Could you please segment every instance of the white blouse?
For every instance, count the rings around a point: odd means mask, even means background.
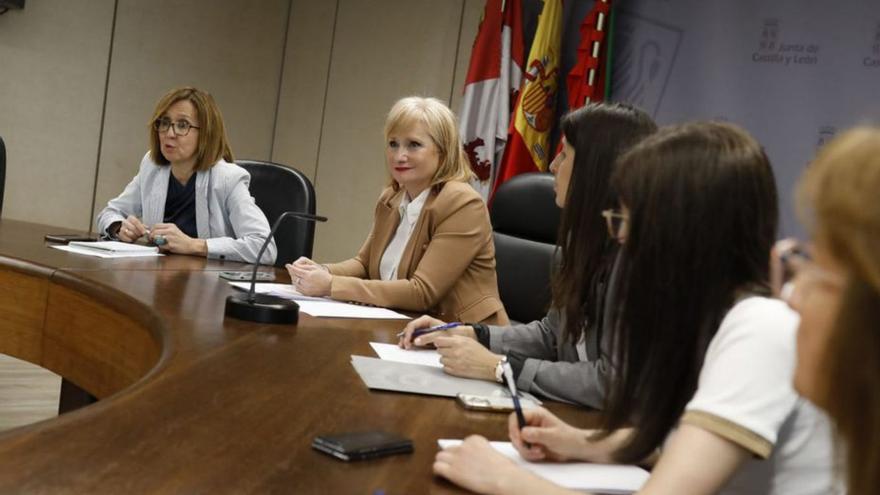
[[[404,250],[416,224],[431,188],[427,188],[414,199],[411,200],[406,192],[398,208],[401,219],[395,234],[382,256],[379,269],[381,280],[393,280],[397,278],[398,267]]]

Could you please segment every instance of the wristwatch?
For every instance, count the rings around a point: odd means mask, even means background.
[[[494,370],[495,378],[496,382],[503,383],[503,364],[507,362],[507,356],[503,355],[496,365]]]

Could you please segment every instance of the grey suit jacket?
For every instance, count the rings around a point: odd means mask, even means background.
[[[518,389],[553,400],[567,402],[598,409],[602,407],[605,395],[604,383],[610,368],[605,352],[609,335],[603,335],[603,342],[595,350],[587,349],[587,356],[597,353],[594,359],[579,355],[576,345],[562,339],[562,333],[564,320],[556,309],[551,309],[543,319],[529,323],[507,327],[489,326],[490,350],[496,353],[508,355],[514,353],[526,358],[516,380]]]
[[[271,230],[264,213],[259,209],[249,191],[250,174],[240,166],[221,160],[208,170],[196,172],[196,221],[199,239],[206,239],[209,258],[225,259],[251,263],[255,262],[260,248]],[[124,219],[129,215],[137,216],[147,226],[163,222],[168,182],[171,176],[171,167],[156,165],[147,153],[142,160],[138,173],[119,196],[111,200],[96,218],[98,231],[106,235],[111,224]],[[276,258],[276,247],[273,239],[267,247],[261,262],[265,264],[273,264]]]
[[[622,254],[619,250],[616,255],[605,288],[600,287],[597,304],[602,310],[597,322],[587,322],[586,340],[577,345],[564,339],[562,335],[565,321],[560,312],[552,308],[543,319],[529,323],[507,327],[489,326],[489,348],[494,352],[507,355],[515,354],[524,359],[522,367],[516,379],[518,389],[551,399],[599,409],[603,407],[606,393],[605,385],[614,371],[609,352],[613,335],[616,294],[619,284],[619,273]]]

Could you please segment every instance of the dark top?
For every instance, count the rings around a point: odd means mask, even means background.
[[[173,175],[170,174],[164,212],[164,223],[173,223],[184,233],[190,237],[197,238],[198,234],[196,221],[195,200],[195,186],[197,173],[193,173],[185,185],[181,184]]]

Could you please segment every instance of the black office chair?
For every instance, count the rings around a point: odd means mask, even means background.
[[[311,181],[301,172],[293,168],[270,162],[254,160],[237,160],[236,163],[246,169],[251,174],[250,191],[258,205],[267,217],[271,226],[283,212],[292,211],[315,214],[316,208],[316,196]],[[301,256],[312,257],[315,227],[314,222],[293,218],[286,218],[274,236],[278,251],[275,266],[282,267],[287,263],[291,263]]]
[[[1,135],[0,138],[0,215],[2,215],[2,210],[5,185],[6,159],[6,154],[5,145]]]
[[[496,268],[501,299],[510,318],[519,322],[530,322],[541,318],[545,315],[551,301],[550,279],[556,250],[556,239],[561,211],[555,204],[554,179],[550,173],[535,173],[518,175],[503,183],[496,191],[491,204],[490,215],[493,227],[496,256]]]

